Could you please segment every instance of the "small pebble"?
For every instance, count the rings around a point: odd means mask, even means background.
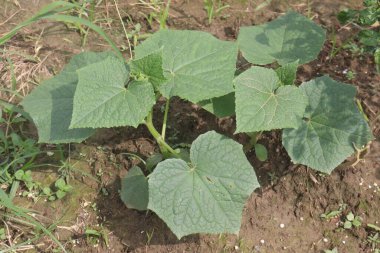
[[[347,243],[345,242],[347,241],[342,241],[343,244]]]
[[[323,238],[323,241],[327,243],[328,241],[328,239],[327,238]]]
[[[304,221],[304,218],[302,217],[299,218],[301,219],[299,220]]]
[[[261,244],[264,244],[265,242],[262,238],[260,241]]]
[[[239,246],[235,245],[234,249],[235,247],[235,250],[239,250]]]
[[[284,224],[280,224],[280,228],[284,228],[286,226]]]
[[[370,189],[373,187],[370,185],[367,187]]]
[[[372,184],[376,187],[379,185],[376,183]]]

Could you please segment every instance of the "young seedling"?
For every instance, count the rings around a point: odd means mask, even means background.
[[[349,9],[342,11],[338,14],[338,18],[341,23],[346,25],[351,24],[360,28],[360,32],[358,33],[356,37],[359,41],[360,49],[358,49],[364,53],[369,53],[373,55],[376,64],[376,68],[379,73],[380,71],[380,32],[379,28],[380,12],[380,5],[378,0],[364,0],[363,4],[365,8],[361,10],[357,10]]]
[[[172,30],[162,30],[154,34],[134,49],[134,58],[127,62],[119,57],[121,52],[87,52],[74,56],[61,73],[40,85],[21,102],[36,124],[40,142],[49,143],[81,142],[93,134],[96,128],[144,125],[155,139],[161,154],[160,159],[147,161],[145,170],[136,166],[132,168],[122,182],[121,197],[128,207],[140,210],[151,210],[164,220],[178,238],[195,233],[238,233],[241,223],[241,214],[246,200],[259,185],[253,168],[245,156],[242,145],[231,139],[214,131],[207,132],[195,138],[189,150],[178,149],[168,143],[166,133],[171,97],[178,97],[199,105],[219,117],[236,114],[236,133],[252,134],[281,128],[283,145],[294,163],[299,163],[328,174],[355,151],[353,143],[357,146],[364,146],[373,138],[370,128],[357,107],[355,100],[356,89],[352,86],[335,81],[327,76],[316,78],[297,87],[294,83],[298,66],[316,58],[325,40],[325,30],[296,12],[291,12],[267,24],[241,28],[237,42],[222,41],[205,32]],[[235,77],[238,50],[251,64],[264,65],[276,62],[280,66],[276,69],[254,66]],[[166,99],[163,115],[163,125],[159,130],[154,123],[152,109],[160,96]],[[258,157],[264,159],[267,155],[263,147],[255,143],[255,150]]]
[[[349,212],[346,216],[343,225],[344,229],[350,229],[354,227],[356,228],[361,226],[361,218],[358,216],[353,216],[355,215],[351,212]]]
[[[338,210],[335,210],[321,214],[320,217],[321,218],[327,220],[335,219],[340,217],[343,211],[346,209],[347,205],[345,204],[341,204]]]
[[[204,0],[204,9],[206,10],[208,19],[208,22],[210,25],[215,17],[215,16],[220,15],[221,12],[226,9],[230,7],[230,5],[222,3],[222,0]]]

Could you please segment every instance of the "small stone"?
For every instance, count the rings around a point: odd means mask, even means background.
[[[328,241],[328,239],[327,238],[323,238],[323,240],[326,244]]]
[[[262,238],[260,241],[261,244],[264,244],[265,242]]]
[[[373,187],[370,185],[367,187],[370,189]]]
[[[239,246],[236,245],[234,246],[235,250],[239,250]]]
[[[284,228],[286,226],[284,224],[280,224],[280,228]]]
[[[347,242],[343,240],[342,243],[345,244]]]
[[[302,217],[299,218],[301,219],[299,220],[304,221],[304,218]]]
[[[372,184],[376,187],[379,185],[376,183]]]

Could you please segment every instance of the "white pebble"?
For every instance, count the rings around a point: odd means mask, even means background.
[[[286,226],[284,224],[280,224],[280,228],[284,228]]]
[[[370,185],[367,187],[370,189],[373,187]]]
[[[361,182],[360,181],[359,186],[362,186],[363,184],[363,182]]]
[[[328,239],[327,238],[323,238],[323,241],[327,243],[328,241]]]
[[[372,184],[376,187],[379,185],[376,183]]]
[[[301,219],[299,220],[304,221],[304,218],[302,217],[299,218]]]
[[[343,240],[342,243],[345,244],[347,242]]]
[[[262,238],[260,241],[261,244],[264,244],[265,242]]]
[[[235,245],[234,249],[235,247],[235,250],[239,250],[239,246]]]

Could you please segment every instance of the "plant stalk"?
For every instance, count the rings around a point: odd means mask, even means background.
[[[165,141],[162,136],[156,129],[153,124],[152,116],[153,112],[151,111],[148,115],[145,124],[149,131],[156,140],[158,144],[163,155],[166,156],[180,158],[179,154],[168,144]]]
[[[162,127],[162,131],[161,135],[163,139],[164,141],[165,139],[166,132],[167,122],[168,115],[170,100],[170,98],[169,98],[166,100],[165,109],[163,123]]]
[[[245,153],[246,153],[252,149],[256,144],[258,139],[261,137],[262,133],[262,131],[258,131],[260,132],[254,132],[246,133],[250,138],[250,140],[248,144],[243,147],[245,148],[243,148]]]

